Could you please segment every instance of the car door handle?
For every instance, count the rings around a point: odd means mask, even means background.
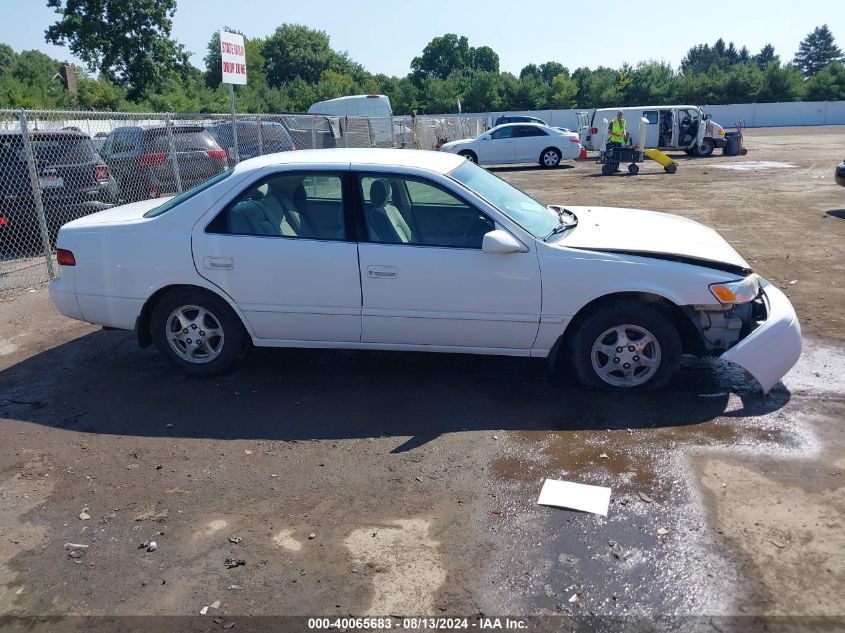
[[[398,268],[393,266],[367,266],[367,277],[372,278],[393,279],[398,278]]]
[[[205,257],[203,261],[204,268],[215,270],[231,270],[234,266],[234,262],[232,258],[226,257]]]

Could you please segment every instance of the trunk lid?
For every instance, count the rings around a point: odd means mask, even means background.
[[[86,216],[73,221],[65,225],[65,228],[76,228],[128,222],[142,220],[145,213],[167,202],[172,197],[161,197],[132,203],[115,207]]]

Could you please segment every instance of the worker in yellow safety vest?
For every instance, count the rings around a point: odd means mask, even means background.
[[[624,119],[622,111],[618,111],[616,117],[611,120],[608,130],[610,136],[609,140],[613,143],[622,144],[626,133],[627,121]]]

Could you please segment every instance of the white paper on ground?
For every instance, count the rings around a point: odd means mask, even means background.
[[[546,479],[537,502],[540,505],[553,506],[577,510],[607,516],[611,492],[611,488],[550,479]]]

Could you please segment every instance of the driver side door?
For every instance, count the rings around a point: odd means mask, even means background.
[[[489,140],[483,140],[479,142],[479,162],[487,164],[510,163],[514,161],[515,152],[513,135],[516,126],[511,125],[495,130],[489,134]]]
[[[428,178],[397,173],[369,171],[357,173],[354,178],[363,207],[363,235],[358,247],[362,292],[362,343],[384,344],[394,348],[437,348],[442,351],[498,350],[501,354],[528,355],[538,332],[541,303],[540,271],[536,254],[530,245],[525,252],[502,254],[485,253],[482,249],[483,236],[498,227],[488,215],[445,186]],[[371,187],[390,190],[390,195],[380,208],[388,208],[395,222],[407,226],[400,237],[384,242],[384,233],[370,227],[371,218],[382,212],[368,207],[376,197],[367,195]]]

